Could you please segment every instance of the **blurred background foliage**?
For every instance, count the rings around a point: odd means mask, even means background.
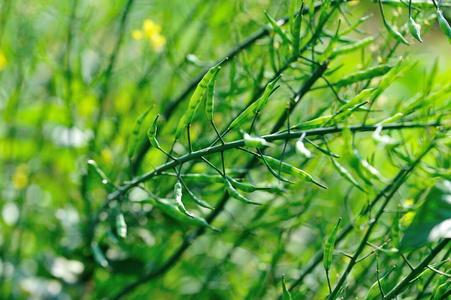
[[[139,286],[129,297],[151,299],[273,299],[282,293],[280,282],[283,273],[288,283],[296,281],[301,270],[321,248],[340,217],[348,224],[385,184],[379,181],[364,194],[342,179],[326,156],[316,151],[312,160],[296,156],[294,143],[288,143],[286,160],[308,172],[330,188],[325,191],[304,183],[288,187],[285,192],[273,194],[257,192],[248,196],[265,204],[259,208],[230,200],[212,224],[223,232],[207,231],[191,243],[186,240],[196,228],[170,219],[149,204],[135,203],[148,196],[138,189],[131,189],[126,203],[115,203],[100,213],[98,227],[93,226],[93,217],[112,187],[102,184],[102,178],[87,169],[87,159],[94,159],[110,180],[119,185],[164,163],[167,157],[153,147],[141,158],[140,153],[147,147],[146,132],[156,114],[160,113],[158,139],[163,148],[170,149],[177,124],[187,105],[186,97],[180,97],[196,77],[268,23],[264,10],[277,20],[288,14],[289,1],[205,1],[84,0],[52,1],[16,1],[2,0],[0,10],[0,166],[0,295],[4,299],[96,299],[117,294],[126,286],[165,264],[183,243],[190,244],[173,266],[150,282]],[[448,86],[451,67],[448,42],[427,10],[420,13],[422,29],[430,27],[421,44],[408,37],[411,47],[400,45],[392,58],[388,58],[391,40],[383,27],[377,2],[351,0],[346,7],[352,14],[344,14],[352,24],[364,15],[374,15],[358,27],[365,33],[350,32],[347,42],[375,35],[376,39],[368,48],[332,60],[328,70],[339,69],[326,75],[330,82],[336,82],[348,74],[382,63],[395,64],[400,54],[410,59],[409,66],[374,104],[368,123],[373,124],[407,108],[416,95]],[[215,123],[223,130],[282,64],[289,51],[279,36],[271,34],[258,40],[227,63],[220,72],[216,86]],[[312,67],[298,62],[285,71],[281,88],[273,95],[258,121],[258,132],[269,132],[295,88],[311,76]],[[289,119],[293,125],[329,113],[335,95],[324,81],[318,81]],[[391,179],[400,169],[393,155],[378,146],[369,133],[358,133],[355,143],[363,157],[368,158],[385,178]],[[419,203],[419,195],[434,184],[436,177],[424,172],[415,172],[394,199],[393,209]],[[304,282],[291,291],[294,299],[323,299],[328,293],[324,270],[319,266],[304,278]],[[363,297],[376,279],[375,259],[356,264],[347,295]],[[403,143],[399,148],[414,154],[421,143],[435,134],[434,130],[417,129],[391,133],[392,137]],[[191,126],[195,151],[207,146],[216,138],[202,111]],[[225,189],[221,183],[190,182],[186,179],[192,191],[215,208]],[[393,219],[409,214],[386,214],[370,242],[380,245],[388,240]],[[175,178],[161,176],[145,185],[149,190],[164,198],[173,188]],[[226,168],[233,174],[241,171],[249,157],[242,151],[225,152]],[[151,109],[141,125],[139,144],[130,160],[126,153],[136,117]],[[400,27],[407,18],[407,7],[386,5],[385,10],[389,22]],[[338,249],[352,253],[365,229],[365,219]],[[426,158],[427,163],[443,169],[449,169],[449,147]],[[260,166],[249,171],[247,179],[262,184],[277,182]],[[115,233],[114,215],[122,210],[128,227],[128,237],[120,240]],[[407,268],[399,258],[381,254],[383,274],[398,261],[398,279]],[[349,258],[336,254],[330,276],[336,282]],[[435,115],[434,106],[419,108],[412,120],[429,121]],[[341,28],[348,27],[342,15],[335,12],[325,28],[332,36],[341,17]],[[345,157],[343,139],[330,137],[330,150]],[[340,89],[340,96],[349,100],[364,86],[357,84]],[[92,257],[92,244],[107,257],[108,265],[103,267]],[[209,212],[186,199],[185,204],[190,211],[206,216]],[[186,153],[186,141],[184,137],[174,147],[174,156]],[[429,249],[423,247],[408,255],[412,261],[419,261]],[[193,173],[213,172],[206,164],[191,165]],[[284,141],[277,141],[270,155],[280,157]],[[360,113],[348,120],[349,125],[360,124],[364,114]],[[319,52],[325,49],[329,40],[326,36],[316,47]],[[434,65],[438,60],[438,72],[430,86]],[[241,139],[239,131],[230,133],[229,140]],[[448,92],[437,106],[447,106]],[[438,111],[445,121],[449,114],[447,109]],[[220,155],[210,158],[219,167]],[[410,223],[402,217],[401,227]]]

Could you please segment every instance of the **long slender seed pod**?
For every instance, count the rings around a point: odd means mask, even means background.
[[[340,223],[342,219],[341,217],[340,217],[333,231],[327,240],[324,247],[324,256],[323,261],[324,269],[325,269],[327,273],[330,269],[332,264],[334,247],[335,243],[336,237]]]
[[[387,280],[387,279],[390,274],[395,268],[396,267],[392,267],[381,279],[377,281],[372,285],[364,299],[365,300],[372,300],[377,298],[380,294],[380,285],[383,286]]]
[[[192,217],[187,215],[179,210],[179,208],[175,204],[168,201],[164,199],[159,199],[157,200],[153,199],[149,199],[149,201],[140,201],[145,203],[148,202],[157,206],[162,212],[171,217],[183,223],[206,227],[219,232],[219,229],[212,226],[203,218],[196,215],[192,214]]]
[[[342,177],[360,190],[364,192],[366,192],[360,185],[348,170],[341,165],[334,159],[332,159],[332,161],[333,165],[336,170]]]
[[[291,43],[289,38],[287,35],[277,22],[265,11],[266,12],[264,12],[271,25],[273,30],[278,33],[281,38],[282,38],[284,42],[288,44]]]
[[[193,215],[187,211],[182,201],[182,187],[180,181],[177,181],[177,182],[174,187],[174,192],[176,204],[179,210],[188,216],[192,218],[194,218],[194,215]]]
[[[219,175],[198,174],[182,174],[181,177],[188,180],[196,182],[207,183],[222,183],[223,181],[223,177]],[[161,175],[173,175],[171,174],[164,174],[164,173]],[[178,175],[174,173],[173,176],[177,176]]]
[[[210,82],[213,78],[220,68],[220,64],[225,60],[223,60],[215,66],[209,69],[209,70],[204,76],[198,84],[189,102],[187,110],[179,122],[175,135],[175,139],[178,139],[186,127],[192,123],[195,114],[207,89]]]
[[[439,26],[442,31],[447,37],[450,43],[451,43],[451,27],[440,9],[437,9],[436,13]]]
[[[365,89],[360,92],[348,102],[341,106],[338,110],[339,113],[343,112],[346,110],[351,108],[365,100],[370,97],[370,96],[373,92],[376,89],[372,88],[368,88],[370,89]]]
[[[340,36],[344,36],[350,33],[356,29],[359,25],[369,19],[374,15],[372,14],[370,14],[361,18],[355,23],[351,26],[340,33]]]
[[[206,102],[206,107],[205,109],[207,117],[207,120],[211,122],[213,121],[214,111],[214,100],[215,86],[217,75],[220,72],[216,72],[211,80],[208,85],[207,91]]]
[[[282,296],[282,300],[290,300],[292,299],[291,295],[286,286],[285,279],[285,274],[283,274],[282,277],[282,287],[283,291]]]
[[[385,75],[386,74],[393,68],[393,66],[387,65],[379,65],[381,66],[374,67],[366,70],[360,71],[357,72],[344,77],[335,83],[333,84],[340,87],[344,86],[361,81],[366,80]]]
[[[379,0],[379,4],[381,13],[383,20],[384,25],[386,28],[389,34],[390,35],[400,42],[406,44],[406,45],[410,45],[410,43],[403,37],[401,33],[393,29],[388,23],[385,18],[383,7],[381,0]]]
[[[257,190],[257,188],[253,185],[245,183],[240,182],[234,179],[229,176],[226,176],[227,178],[234,187],[242,191],[247,192],[253,192]]]
[[[411,34],[415,39],[422,43],[420,27],[413,19],[412,17],[409,17],[408,23],[408,27]]]
[[[257,205],[261,205],[261,203],[252,201],[246,198],[237,191],[233,186],[230,181],[226,178],[225,177],[224,182],[225,186],[230,196],[244,203]]]
[[[156,141],[157,127],[157,121],[160,115],[158,114],[154,120],[154,121],[148,130],[147,133],[149,140],[150,143],[153,147],[158,148],[159,148],[159,144],[157,140]]]
[[[330,59],[334,58],[338,56],[350,53],[364,48],[368,46],[374,42],[376,40],[377,36],[372,36],[374,37],[368,37],[351,44],[334,48],[334,49],[331,55],[330,54]]]
[[[281,75],[279,75],[276,79],[271,82],[266,86],[265,91],[262,97],[252,104],[246,109],[237,117],[233,121],[228,127],[228,131],[232,130],[232,129],[240,126],[244,123],[248,122],[250,120],[263,109],[264,105],[268,102],[269,97],[272,93],[274,91],[276,82],[280,79]]]
[[[300,43],[300,34],[303,16],[302,13],[298,13],[295,18],[294,23],[293,32],[292,30],[293,42],[293,55],[297,57],[298,55],[299,57]],[[302,11],[304,6],[304,2],[302,2],[302,5],[300,11]],[[296,0],[290,0],[293,2]]]
[[[198,204],[198,205],[208,209],[214,210],[214,208],[213,208],[209,205],[200,199],[189,189],[188,188],[185,182],[182,180],[181,182],[185,188],[185,189],[196,204]],[[221,179],[223,178],[221,177],[220,177]]]
[[[143,114],[139,115],[135,121],[132,132],[132,134],[129,139],[128,148],[128,156],[131,157],[133,156],[136,147],[137,147],[139,140],[139,132],[143,121],[152,108],[150,108]]]
[[[282,162],[282,163],[278,160],[272,157],[268,156],[264,156],[265,161],[268,163],[270,167],[278,169],[281,165],[281,170],[285,173],[303,179],[308,182],[311,182],[317,185],[322,188],[327,189],[327,186],[324,185],[320,183],[313,179],[313,177],[306,172],[291,165],[285,162]],[[259,158],[260,162],[262,159],[260,156]]]
[[[329,43],[325,50],[323,51],[321,55],[317,58],[318,62],[322,63],[326,61],[331,56],[334,51],[335,45],[337,44],[339,37],[339,31],[341,23],[341,20],[339,20],[336,31],[335,35],[331,38]]]

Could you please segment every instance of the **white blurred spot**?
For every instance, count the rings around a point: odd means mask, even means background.
[[[7,202],[3,207],[2,212],[2,218],[6,225],[12,226],[12,225],[16,224],[17,221],[19,217],[19,208],[15,203],[11,202]]]

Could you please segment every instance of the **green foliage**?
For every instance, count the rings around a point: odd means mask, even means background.
[[[449,1],[350,0],[292,1],[118,1],[1,1],[0,6],[0,147],[0,294],[2,299],[368,299],[447,299],[451,294],[450,270],[451,168],[451,96],[449,48]]]

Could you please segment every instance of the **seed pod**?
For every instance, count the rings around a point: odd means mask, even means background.
[[[205,208],[213,210],[215,209],[213,208],[209,205],[200,199],[189,190],[184,181],[182,181],[182,183],[188,193],[195,203]]]
[[[442,31],[448,38],[451,44],[451,28],[448,22],[440,9],[437,9],[436,13],[439,26]]]
[[[334,58],[338,56],[346,54],[365,48],[376,40],[376,36],[372,37],[370,37],[360,40],[357,42],[347,45],[334,48],[334,49],[331,55],[330,54],[330,59]]]
[[[337,172],[346,180],[359,189],[364,192],[366,192],[354,178],[348,170],[346,169],[341,165],[334,159],[332,159],[332,163]]]
[[[203,218],[196,215],[192,214],[192,216],[188,216],[184,213],[182,213],[176,205],[164,199],[160,199],[156,200],[152,199],[151,203],[154,203],[159,209],[167,215],[183,223],[191,224],[206,227],[219,232],[219,229],[212,226]]]
[[[370,14],[361,18],[354,24],[340,33],[340,36],[344,36],[353,31],[362,23],[364,22],[373,16],[373,14]]]
[[[228,181],[236,188],[242,191],[247,192],[254,192],[257,188],[254,186],[250,184],[239,182],[231,177],[226,175]]]
[[[302,138],[299,138],[297,142],[296,143],[296,152],[301,156],[305,156],[306,158],[310,158],[312,157],[312,153],[307,149],[305,147],[303,141],[302,143]]]
[[[415,39],[422,43],[420,28],[420,26],[414,21],[412,17],[409,17],[408,23],[408,27],[411,34]]]
[[[157,140],[156,141],[157,125],[157,121],[160,115],[158,114],[154,120],[154,121],[148,130],[147,133],[149,140],[150,143],[153,147],[158,148],[159,148],[159,144]]]
[[[174,187],[174,193],[175,197],[176,205],[181,212],[192,218],[194,218],[194,216],[186,210],[182,201],[182,187],[180,181],[177,181],[177,182]]]
[[[237,191],[226,177],[224,180],[225,186],[230,196],[240,201],[248,204],[261,205],[261,203],[255,202],[250,200],[246,198]]]
[[[325,269],[327,273],[330,269],[332,263],[334,247],[335,243],[336,237],[340,223],[342,219],[341,217],[340,217],[332,233],[327,240],[324,247],[324,252],[323,259],[324,269]]]
[[[300,34],[303,16],[302,17],[302,12],[304,4],[304,1],[299,12],[296,16],[294,21],[294,25],[292,34],[293,36],[293,55],[297,57],[298,55],[299,57],[300,43]],[[296,0],[292,0],[293,3]]]
[[[269,83],[266,87],[263,96],[253,103],[247,108],[237,117],[233,121],[228,127],[228,131],[232,130],[233,128],[241,126],[244,123],[252,119],[252,117],[259,113],[263,109],[264,105],[268,102],[269,97],[272,93],[274,91],[276,82],[280,79],[281,75],[279,75],[276,79]]]
[[[278,33],[285,43],[289,44],[290,42],[289,38],[288,37],[284,31],[276,21],[265,11],[266,12],[264,12],[271,25],[273,30]]]
[[[305,181],[314,183],[315,184],[322,188],[327,189],[327,186],[324,185],[320,183],[313,179],[311,175],[310,175],[304,171],[284,162],[282,162],[282,172],[286,173],[287,174],[292,175],[305,180]],[[279,169],[281,162],[278,160],[272,157],[268,156],[263,156],[265,160],[268,164],[271,167],[275,169]],[[262,157],[259,157],[259,160],[262,161]]]
[[[215,84],[218,72],[216,72],[211,80],[208,85],[207,91],[206,102],[206,107],[205,109],[208,121],[212,122],[213,121],[214,109],[214,100]]]
[[[195,114],[208,87],[209,83],[220,68],[220,64],[225,60],[223,60],[215,66],[209,69],[209,70],[204,76],[198,84],[189,102],[187,110],[180,120],[175,135],[175,139],[178,139],[185,128],[192,123]]]
[[[127,234],[127,226],[124,217],[122,213],[120,213],[116,215],[116,227],[118,236],[123,237],[121,238],[126,238]]]
[[[246,146],[253,147],[272,147],[275,145],[273,144],[268,142],[263,138],[255,136],[250,136],[248,133],[244,132],[244,142]]]
[[[376,89],[372,88],[368,88],[370,89],[365,89],[359,92],[355,97],[345,104],[341,106],[338,110],[339,113],[344,111],[360,103],[370,97],[370,96],[373,92]]]
[[[98,264],[104,268],[106,268],[110,265],[109,264],[105,256],[96,241],[92,241],[90,247],[91,245],[91,250],[95,260]]]
[[[283,182],[290,183],[290,184],[294,184],[295,183],[283,177],[277,172],[276,173],[266,160],[265,157],[265,155],[264,157],[258,148],[257,149],[261,156],[258,158],[267,168],[274,177]]]
[[[296,130],[304,130],[321,127],[327,123],[329,123],[332,117],[337,122],[339,122],[345,119],[351,115],[351,114],[362,106],[368,103],[365,101],[361,103],[351,108],[338,113],[337,115],[330,115],[319,117],[315,119],[304,122],[291,127],[291,129]]]
[[[339,29],[341,24],[341,20],[339,20],[336,31],[335,35],[331,38],[329,43],[325,50],[323,52],[318,58],[318,62],[322,63],[326,61],[332,54],[334,50],[334,48],[338,41],[339,37]]]
[[[292,298],[290,293],[286,287],[285,280],[285,276],[283,273],[282,278],[282,287],[283,289],[282,300],[291,300]]]
[[[383,20],[384,25],[386,28],[389,34],[390,35],[400,42],[406,44],[406,45],[410,45],[408,41],[402,36],[402,34],[395,30],[390,26],[386,20],[383,9],[383,6],[381,0],[379,0],[379,4],[381,13]]]
[[[338,82],[334,83],[334,85],[340,87],[349,85],[360,81],[372,79],[376,77],[382,76],[389,72],[393,67],[394,66],[386,65],[379,65],[381,66],[374,67],[363,71],[359,71],[350,75],[344,77],[340,80]]]
[[[402,43],[407,44],[405,45],[410,45],[410,43],[403,37],[401,33],[393,29],[388,23],[384,23],[385,26],[389,34],[397,40]]]
[[[151,108],[149,108],[145,113],[138,116],[133,127],[132,134],[130,138],[129,137],[128,150],[128,156],[131,157],[133,156],[135,149],[138,144],[139,140],[139,132],[143,121],[149,112],[150,112]]]
[[[372,300],[377,298],[380,294],[380,290],[379,283],[380,285],[380,286],[384,286],[387,279],[390,274],[395,268],[396,267],[392,267],[390,271],[388,272],[381,278],[372,285],[364,299],[365,300]]]
[[[185,179],[190,180],[197,182],[208,183],[222,183],[223,181],[223,177],[218,175],[198,174],[184,174],[181,176]]]

